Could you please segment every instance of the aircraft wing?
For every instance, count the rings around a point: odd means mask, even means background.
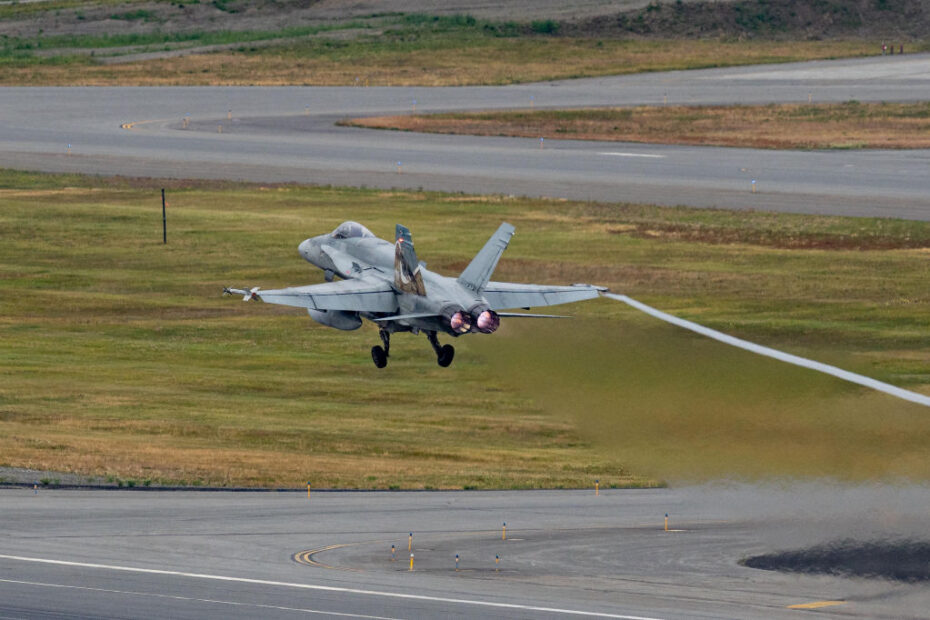
[[[482,292],[492,310],[498,310],[556,305],[595,298],[606,288],[585,284],[575,284],[567,286],[543,285],[489,282]]]
[[[273,290],[256,290],[253,295],[265,302],[317,310],[331,310],[394,313],[398,308],[394,290],[388,282],[377,278],[358,278],[327,283]]]

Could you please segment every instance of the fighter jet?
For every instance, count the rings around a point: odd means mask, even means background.
[[[365,318],[378,325],[382,344],[372,347],[371,356],[376,367],[385,368],[390,354],[390,335],[399,332],[424,333],[435,352],[439,366],[448,368],[456,352],[451,344],[440,345],[438,336],[441,332],[454,338],[471,333],[491,334],[497,330],[503,318],[565,318],[560,316],[511,312],[507,310],[556,305],[598,297],[607,288],[584,284],[557,286],[494,282],[490,279],[515,230],[511,224],[503,223],[458,277],[442,276],[427,269],[417,256],[410,231],[398,223],[393,243],[378,238],[364,226],[354,221],[346,221],[332,232],[304,240],[297,249],[303,258],[323,271],[326,283],[273,290],[225,288],[225,294],[242,294],[244,299],[305,308],[312,319],[321,324],[341,330],[357,330]]]
[[[930,397],[832,366],[740,339],[660,311],[627,296],[610,293],[605,287],[583,284],[559,286],[493,282],[490,278],[514,233],[514,227],[504,222],[457,278],[444,276],[429,271],[417,257],[410,232],[406,227],[397,224],[394,243],[376,238],[367,228],[357,222],[346,221],[330,233],[306,239],[298,247],[302,257],[323,271],[327,283],[273,290],[224,288],[224,294],[240,294],[244,301],[255,300],[305,308],[312,319],[324,325],[343,330],[359,329],[363,318],[378,324],[382,343],[371,348],[371,356],[378,369],[386,366],[390,351],[390,335],[397,332],[425,333],[436,354],[439,366],[448,367],[454,358],[453,345],[439,345],[438,333],[456,337],[471,333],[491,334],[497,330],[503,318],[566,318],[556,315],[518,313],[507,310],[556,305],[604,296],[624,303],[653,317],[729,345],[784,362],[823,373],[929,407]]]

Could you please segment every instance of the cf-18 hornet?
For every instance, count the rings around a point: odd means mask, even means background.
[[[397,224],[394,243],[379,239],[361,224],[350,221],[342,224],[331,233],[307,239],[299,245],[299,252],[309,262],[323,270],[327,283],[265,291],[257,287],[247,290],[225,288],[225,294],[241,294],[246,302],[255,298],[265,302],[306,308],[312,319],[324,325],[344,330],[360,328],[363,317],[379,325],[382,344],[371,348],[372,359],[378,368],[385,367],[389,358],[391,333],[400,332],[425,333],[436,354],[439,366],[448,367],[454,358],[453,345],[439,345],[438,334],[443,333],[455,337],[474,332],[490,334],[497,330],[503,318],[565,318],[552,315],[509,312],[513,310],[569,303],[604,296],[627,304],[656,318],[744,350],[824,373],[930,407],[930,396],[917,393],[838,368],[743,340],[665,313],[626,296],[609,293],[606,288],[587,284],[560,286],[493,282],[490,278],[514,232],[514,226],[503,222],[458,278],[442,276],[430,271],[418,260],[409,229]]]
[[[497,330],[503,317],[562,318],[552,315],[517,313],[508,310],[548,306],[594,298],[607,289],[586,284],[559,286],[493,282],[490,278],[514,232],[513,226],[504,222],[458,277],[446,277],[430,271],[418,260],[410,232],[406,227],[397,224],[394,243],[379,239],[360,223],[347,221],[330,233],[306,239],[297,248],[303,258],[323,271],[327,283],[273,290],[227,288],[223,292],[243,295],[244,300],[258,299],[264,302],[306,308],[311,318],[321,324],[341,330],[353,330],[361,327],[363,317],[379,325],[382,344],[372,347],[371,356],[378,369],[386,366],[390,353],[390,335],[397,332],[425,333],[441,367],[450,366],[455,352],[451,344],[439,345],[439,333],[455,337],[471,333],[491,334]]]

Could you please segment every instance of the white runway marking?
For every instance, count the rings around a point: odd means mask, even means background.
[[[204,603],[240,606],[298,612],[309,614],[342,617],[361,618],[367,620],[401,620],[397,618],[318,610],[252,603],[244,603],[232,601],[214,599],[196,598],[147,592],[130,591],[59,584],[16,580],[0,579],[0,583],[7,583],[52,588],[60,588],[107,593],[124,594]]]
[[[637,158],[652,158],[656,159],[661,158],[665,158],[665,155],[653,154],[638,153],[624,152],[600,152],[599,155],[610,156],[624,157]]]
[[[737,338],[684,319],[673,316],[623,295],[604,293],[605,296],[625,303],[654,317],[716,340],[751,352],[824,373],[854,383],[921,405],[930,406],[930,396],[903,389],[874,379],[822,363],[797,356]]]
[[[518,610],[590,617],[611,618],[623,620],[661,620],[657,618],[618,614],[506,603],[501,603],[469,599],[461,599],[350,588],[237,577],[178,571],[121,566],[9,555],[0,555],[0,559],[74,567],[98,569],[209,580],[291,588],[403,599]]]

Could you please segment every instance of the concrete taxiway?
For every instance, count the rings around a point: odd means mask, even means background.
[[[787,574],[746,568],[738,562],[751,555],[849,537],[911,539],[921,531],[930,497],[927,487],[840,487],[810,484],[788,488],[743,486],[645,490],[497,492],[365,492],[266,493],[186,492],[0,490],[0,617],[298,617],[310,615],[391,618],[462,617],[525,618],[572,617],[653,618],[755,618],[796,617],[803,608],[838,617],[885,618],[925,617],[930,605],[930,587],[872,579]],[[414,571],[409,571],[408,534],[413,532]],[[669,513],[669,531],[665,531],[664,514]]]
[[[334,122],[346,117],[466,109],[623,105],[672,103],[677,104],[869,101],[924,100],[930,90],[930,55],[900,56],[624,76],[498,87],[419,88],[314,87],[302,88],[3,88],[0,100],[0,167],[157,177],[205,178],[427,189],[619,201],[930,219],[930,151],[778,151],[609,143],[417,134],[335,127]]]

